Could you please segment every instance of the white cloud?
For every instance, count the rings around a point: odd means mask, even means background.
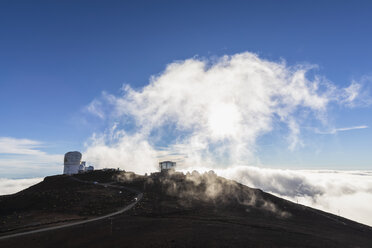
[[[156,152],[152,146],[144,139],[140,133],[133,135],[128,135],[123,131],[117,131],[115,126],[108,132],[101,135],[93,135],[90,146],[84,154],[85,158],[90,162],[94,162],[94,166],[97,168],[114,168],[118,167],[125,168],[125,170],[135,171],[138,173],[144,173],[155,170],[156,162]]]
[[[349,87],[345,88],[345,97],[344,101],[348,103],[352,103],[356,98],[359,94],[361,87],[361,85],[355,82],[353,82]]]
[[[358,94],[356,82],[346,89],[340,89],[320,77],[309,79],[306,74],[309,68],[301,65],[290,67],[283,62],[274,62],[262,59],[254,54],[247,52],[230,56],[224,56],[216,61],[203,60],[194,58],[169,64],[163,72],[156,76],[151,77],[150,84],[137,91],[128,86],[124,87],[124,96],[115,96],[103,92],[101,99],[95,99],[89,106],[92,113],[117,123],[118,139],[111,139],[112,134],[95,135],[87,145],[87,159],[95,160],[96,164],[111,160],[120,154],[120,157],[132,156],[134,154],[123,155],[123,153],[133,153],[133,149],[124,150],[123,147],[135,147],[141,144],[136,150],[140,155],[142,147],[144,156],[150,156],[145,160],[156,165],[158,147],[166,147],[171,154],[177,153],[184,157],[183,164],[218,164],[229,164],[250,163],[256,159],[255,154],[257,138],[270,132],[276,127],[285,125],[289,150],[305,144],[301,138],[301,125],[308,120],[325,122],[324,118],[329,103],[350,104]],[[153,169],[145,165],[136,165],[142,171]],[[118,165],[117,158],[111,162]],[[132,140],[134,145],[128,145]]]
[[[26,139],[17,139],[9,137],[0,137],[0,154],[14,154],[35,155],[39,155],[43,153],[35,148],[40,147],[41,143],[37,141]]]
[[[21,179],[12,179],[0,178],[0,195],[3,195],[16,193],[22,190],[40,182],[44,179],[43,178],[39,178]]]
[[[317,129],[315,129],[315,132],[321,134],[335,134],[339,132],[348,131],[352,130],[365,129],[369,127],[365,125],[361,125],[359,126],[346,127],[340,128],[334,128],[328,131],[321,131]]]
[[[93,100],[86,108],[86,112],[87,111],[97,116],[102,119],[106,118],[105,117],[105,115],[102,109],[102,102],[101,102],[97,100]]]
[[[370,106],[372,103],[372,96],[371,98],[372,89],[371,84],[372,86],[372,77],[370,76],[363,76],[360,80],[356,81],[357,80],[353,80],[350,86],[346,88],[342,89],[343,100],[341,101],[345,104],[350,107],[366,106]]]
[[[0,174],[4,177],[39,175],[55,174],[62,171],[63,155],[57,154],[49,154],[39,149],[43,146],[43,142],[26,139],[20,139],[9,137],[0,137]]]

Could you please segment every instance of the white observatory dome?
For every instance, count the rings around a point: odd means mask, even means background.
[[[71,151],[73,152],[67,152],[64,157],[64,172],[62,173],[70,175],[72,174],[76,174],[79,172],[79,168],[81,163],[82,154],[80,152],[76,151]]]

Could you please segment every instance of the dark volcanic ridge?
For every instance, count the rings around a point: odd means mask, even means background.
[[[0,212],[1,222],[0,235],[5,235],[9,233],[38,228],[42,226],[88,218],[113,212],[131,202],[135,196],[134,192],[120,190],[102,185],[81,182],[86,181],[125,186],[143,192],[143,199],[130,210],[109,220],[93,222],[88,225],[78,226],[53,231],[53,235],[49,232],[3,240],[0,241],[9,247],[15,247],[23,242],[27,241],[30,247],[56,246],[63,247],[60,242],[69,236],[69,247],[209,247],[372,247],[372,228],[368,226],[331,214],[285,200],[264,192],[218,176],[213,171],[202,174],[196,172],[184,174],[179,172],[159,173],[143,176],[128,172],[112,171],[98,171],[72,176],[58,176],[48,177],[42,182],[16,194],[0,197]]]
[[[86,219],[110,213],[127,204],[131,201],[135,194],[127,191],[114,189],[110,187],[100,185],[96,185],[92,183],[84,183],[77,180],[73,177],[63,175],[47,177],[41,182],[15,194],[10,195],[0,196],[0,234],[13,231],[38,228],[50,224],[55,224]],[[112,176],[107,173],[98,173],[91,175],[93,179],[100,176],[102,182],[110,182]]]

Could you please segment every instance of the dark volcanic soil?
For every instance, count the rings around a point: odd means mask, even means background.
[[[0,196],[0,235],[13,231],[24,231],[24,229],[34,229],[47,224],[53,224],[71,221],[81,220],[98,216],[113,212],[130,202],[134,195],[133,193],[124,191],[119,194],[119,190],[91,183],[82,183],[68,176],[55,176],[51,177],[46,177],[44,181],[18,193],[11,195]],[[111,181],[112,173],[101,173],[110,179],[103,177],[103,182]]]
[[[67,228],[8,239],[0,241],[0,247],[23,247],[26,243],[28,247],[372,247],[372,228],[337,216],[290,202],[266,193],[217,176],[213,173],[184,175],[179,173],[174,173],[170,175],[157,173],[150,176],[138,176],[132,173],[104,172],[100,171],[76,176],[83,180],[106,181],[114,180],[121,184],[144,192],[144,197],[133,209],[123,214],[109,219]],[[51,177],[42,183],[47,188],[38,188],[41,184],[28,188],[40,193],[48,189],[48,180],[61,180],[61,186],[59,190],[63,191],[67,184],[77,182],[65,177]],[[6,196],[8,213],[17,208],[21,201],[14,201],[12,206],[9,202],[18,197],[18,194]],[[103,191],[101,197],[97,197],[94,210],[106,205]],[[84,192],[94,198],[97,189],[91,184],[91,189]],[[23,207],[24,214],[34,208]],[[0,204],[1,212],[4,206],[2,196]],[[68,213],[62,207],[58,213]],[[79,202],[85,202],[83,195]],[[83,204],[79,211],[85,211]],[[79,186],[71,191],[78,190]],[[67,209],[73,209],[72,205]]]

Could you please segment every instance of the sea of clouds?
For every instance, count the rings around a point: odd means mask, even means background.
[[[265,191],[294,202],[315,208],[348,218],[364,224],[372,226],[372,210],[369,204],[372,200],[372,171],[307,170],[288,170],[264,168],[249,166],[238,166],[230,168],[213,170],[219,175],[231,179],[254,188],[259,188]],[[10,194],[15,193],[39,182],[44,178],[20,179],[2,179],[0,181],[0,195]],[[200,172],[206,172],[211,168],[203,167],[183,169],[184,172],[196,169]]]
[[[248,186],[260,189],[291,201],[335,214],[372,226],[372,210],[368,203],[372,201],[372,171],[352,171],[330,170],[289,170],[265,168],[250,166],[236,166],[225,169],[215,169],[214,171],[219,175],[236,181]],[[200,171],[208,171],[210,168],[196,168]]]
[[[29,187],[42,181],[43,179],[44,178],[40,178],[20,179],[14,179],[0,178],[0,195],[4,195],[17,193],[18,192]]]

